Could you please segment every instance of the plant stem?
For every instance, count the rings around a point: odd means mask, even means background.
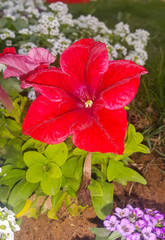
[[[8,95],[1,86],[0,84],[0,101],[9,112],[11,112],[13,109],[13,104],[9,96]]]
[[[91,180],[91,161],[92,153],[90,152],[89,151],[85,159],[84,163],[83,172],[83,176],[81,185],[79,190],[77,194],[79,200],[83,205],[87,204],[91,204],[90,193],[88,189],[88,185],[90,184]]]

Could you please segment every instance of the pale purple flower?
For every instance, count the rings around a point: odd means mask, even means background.
[[[146,221],[145,221],[141,219],[140,219],[136,221],[135,226],[137,226],[138,229],[142,229],[143,228],[147,225]]]
[[[125,208],[123,209],[119,208],[115,208],[115,212],[116,210],[115,215],[118,216],[120,218],[128,217],[130,213],[130,212],[129,208]]]
[[[156,213],[154,217],[158,220],[157,221],[161,222],[162,221],[164,220],[164,215],[159,213]]]
[[[160,238],[161,232],[162,229],[158,227],[154,228],[154,232],[158,238],[159,236]]]
[[[115,216],[111,216],[110,214],[107,220],[107,217],[103,223],[107,230],[111,231],[112,232],[116,230],[116,227],[120,221],[116,219],[118,218]]]
[[[155,219],[153,216],[146,214],[145,213],[142,219],[147,222],[147,225],[152,227],[156,227],[155,226],[157,223],[156,217]]]
[[[145,208],[145,212],[150,215],[155,215],[155,214],[160,212],[157,210],[154,211],[154,210],[147,208]]]
[[[125,238],[127,239],[125,240],[140,240],[141,239],[141,235],[138,233],[134,233],[129,236]]]
[[[123,218],[120,223],[120,224],[117,225],[117,231],[124,237],[126,237],[133,233],[135,231],[135,227],[133,223],[129,223],[131,222],[128,220],[129,219]]]
[[[140,208],[136,208],[133,210],[133,214],[134,214],[136,218],[140,218],[143,217],[144,213],[143,212]]]
[[[130,205],[129,204],[125,207],[128,208],[132,213],[134,209],[131,205]]]
[[[156,236],[153,232],[152,234],[152,227],[150,226],[146,227],[145,226],[142,230],[142,233],[145,240],[156,240]]]

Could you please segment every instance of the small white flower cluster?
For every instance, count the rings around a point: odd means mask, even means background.
[[[20,231],[20,227],[16,224],[15,215],[13,212],[13,211],[7,209],[6,207],[2,208],[0,206],[0,239],[3,240],[14,240],[14,232],[19,231]]]
[[[15,38],[15,33],[9,29],[7,28],[3,29],[0,31],[0,39],[4,40],[10,38]]]
[[[14,32],[12,29],[4,28],[0,31],[0,45],[4,45],[4,40],[6,46],[15,46],[18,50],[19,54],[26,54],[33,47],[45,47],[55,56],[62,53],[69,45],[78,40],[84,38],[92,38],[97,41],[100,41],[106,44],[110,61],[111,60],[116,59],[124,59],[131,60],[143,66],[148,58],[146,50],[149,37],[149,33],[142,29],[138,29],[134,32],[130,32],[129,25],[122,22],[115,25],[114,29],[110,29],[102,22],[95,17],[91,15],[84,16],[82,15],[76,19],[69,13],[67,5],[61,2],[58,2],[47,5],[43,4],[42,0],[6,0],[1,0],[0,5],[4,17],[12,19],[13,26],[18,20],[22,19],[25,24],[20,25]]]

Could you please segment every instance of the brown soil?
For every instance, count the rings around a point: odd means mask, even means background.
[[[147,185],[145,186],[135,183],[128,183],[125,187],[119,184],[115,184],[114,207],[125,207],[128,203],[138,207],[144,208],[145,207],[159,210],[163,213],[165,213],[165,173],[162,171],[165,170],[165,163],[160,159],[152,154],[147,155],[139,157],[139,154],[134,155],[135,163],[132,167],[143,175],[147,181]],[[94,235],[90,232],[89,228],[97,226],[102,227],[102,222],[97,218],[92,206],[82,211],[84,212],[77,217],[72,217],[67,213],[62,215],[62,217],[58,220],[51,220],[45,215],[40,216],[37,220],[35,219],[29,219],[25,217],[23,218],[23,222],[21,226],[21,231],[15,234],[15,240],[93,240],[95,239]]]

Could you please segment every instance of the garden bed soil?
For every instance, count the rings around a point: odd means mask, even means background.
[[[115,183],[114,207],[124,207],[128,204],[132,204],[135,208],[135,206],[143,208],[147,207],[148,208],[157,209],[164,213],[165,213],[165,173],[163,172],[165,169],[165,165],[163,161],[156,155],[152,154],[146,155],[140,157],[137,153],[132,157],[136,160],[132,167],[143,175],[147,181],[147,185],[146,186],[136,183],[128,183],[126,187]],[[93,240],[95,239],[94,235],[90,232],[89,228],[98,226],[102,228],[102,222],[97,218],[95,213],[93,207],[87,207],[80,215],[76,217],[72,217],[65,209],[58,220],[54,220],[48,219],[47,215],[41,215],[37,220],[31,218],[23,217],[23,221],[21,227],[21,231],[15,234],[15,240]]]

